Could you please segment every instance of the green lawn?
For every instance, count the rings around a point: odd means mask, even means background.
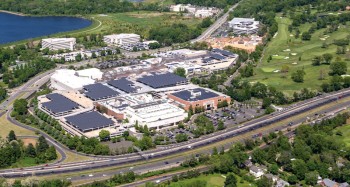
[[[263,59],[262,60],[255,70],[255,75],[247,79],[251,82],[255,82],[259,81],[270,86],[274,86],[288,94],[290,94],[303,88],[320,89],[321,83],[329,81],[328,73],[329,69],[329,65],[311,66],[312,60],[315,56],[324,54],[325,53],[331,53],[334,61],[338,57],[344,60],[346,55],[336,55],[336,45],[331,45],[327,48],[320,48],[324,42],[331,43],[335,39],[342,39],[349,35],[350,30],[350,26],[342,26],[336,32],[329,34],[325,37],[323,33],[324,29],[317,30],[312,36],[311,41],[302,41],[299,37],[297,40],[294,36],[295,33],[290,33],[287,26],[291,24],[291,19],[278,17],[276,19],[279,25],[279,29],[277,34],[270,42],[266,48]],[[306,73],[304,79],[304,83],[296,83],[290,79],[292,73],[298,69],[304,69]],[[283,74],[274,70],[281,70],[282,65],[287,65],[290,72]],[[300,26],[299,28],[301,32],[307,31],[312,24],[308,23]],[[326,73],[325,80],[319,80],[321,70]],[[268,63],[268,59],[271,54],[272,60]],[[299,61],[299,56],[302,59]]]
[[[136,33],[140,34],[145,37],[149,36],[148,35],[148,31],[152,28],[156,28],[155,27],[172,25],[174,23],[181,23],[185,24],[189,26],[195,26],[201,22],[201,19],[195,18],[188,18],[183,16],[178,13],[162,12],[163,13],[158,12],[144,11],[136,11],[134,12],[121,13],[109,14],[97,15],[93,15],[94,18],[102,22],[102,26],[98,29],[91,31],[93,33],[102,33],[100,34],[109,33],[124,33],[122,32],[131,33]]]
[[[176,4],[171,0],[145,0],[144,3],[159,3],[163,5],[169,5]]]
[[[35,132],[31,131],[15,125],[10,122],[6,119],[6,114],[1,117],[0,118],[0,129],[1,127],[0,133],[0,137],[5,138],[6,138],[10,131],[13,130],[17,136],[26,136],[35,135]]]
[[[339,139],[343,141],[346,145],[347,146],[349,147],[350,145],[350,124],[348,124],[343,126],[342,126],[335,129],[334,132],[335,134],[338,131],[342,132],[342,136],[334,135],[336,139]]]
[[[220,187],[224,186],[225,179],[223,176],[225,175],[217,174],[213,174],[209,175],[202,175],[196,178],[188,179],[173,183],[170,184],[169,187],[176,187],[187,186],[191,183],[198,180],[205,180],[207,183],[206,187]],[[236,184],[240,187],[247,187],[254,186],[249,183],[245,181],[242,183],[240,183],[240,177],[236,176],[237,178],[238,183]]]
[[[25,157],[21,159],[17,162],[13,164],[12,164],[11,168],[29,167],[32,166],[39,165],[35,162],[35,158],[27,157]]]

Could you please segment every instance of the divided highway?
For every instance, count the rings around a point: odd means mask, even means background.
[[[50,175],[60,173],[65,173],[79,171],[87,171],[93,169],[122,165],[122,164],[133,163],[144,160],[158,158],[183,152],[193,149],[203,147],[210,144],[241,135],[250,131],[258,129],[288,118],[300,114],[336,101],[340,98],[350,97],[350,89],[346,89],[340,91],[317,97],[292,105],[282,111],[278,112],[252,120],[243,124],[238,127],[231,128],[182,143],[159,148],[152,150],[142,152],[116,156],[98,156],[90,157],[96,160],[94,160],[62,164],[62,162],[66,157],[65,152],[70,151],[76,153],[70,150],[46,134],[43,134],[50,143],[55,146],[62,156],[60,160],[47,166],[37,166],[20,169],[8,169],[0,170],[0,176],[8,178],[29,176],[36,175]],[[63,66],[57,68],[38,75],[19,88],[15,89],[7,100],[0,104],[0,109],[11,111],[11,105],[14,100],[20,97],[24,92],[24,99],[32,94],[48,81],[51,73]],[[226,22],[230,12],[239,5],[237,4],[232,7],[199,37],[191,41],[191,43],[201,41],[207,38],[224,23]],[[164,167],[164,163],[160,161],[137,166],[138,171],[148,172],[150,170]],[[22,124],[13,119],[9,116],[9,112],[1,112],[0,116],[6,114],[7,119],[14,124],[30,130],[37,130]],[[186,158],[186,153],[183,156],[171,159],[171,163],[165,165],[169,166],[180,165],[178,164]],[[349,102],[338,104],[339,108],[349,105]],[[134,169],[130,168],[120,170],[125,172]],[[103,175],[94,177],[107,177]],[[106,176],[114,174],[112,172]]]
[[[146,157],[150,159],[163,157],[167,155],[176,154],[181,152],[185,152],[188,150],[201,147],[216,142],[229,138],[241,135],[245,133],[271,124],[288,118],[300,114],[336,101],[340,98],[350,97],[350,89],[340,91],[321,96],[298,103],[288,108],[286,108],[282,111],[274,113],[268,116],[264,116],[248,122],[239,127],[231,128],[192,140],[184,143],[171,146],[167,148],[158,149],[141,152],[142,156],[136,154],[122,155],[111,158],[101,158],[100,160],[61,164],[53,164],[44,168],[34,167],[19,169],[9,169],[0,171],[0,176],[7,177],[16,177],[29,176],[34,174],[37,175],[48,175],[56,173],[62,173],[87,170],[113,166],[145,160]],[[347,106],[350,103],[339,103],[338,108]],[[143,167],[149,168],[147,165]]]

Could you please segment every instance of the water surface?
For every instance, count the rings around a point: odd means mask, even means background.
[[[84,28],[90,26],[92,22],[88,20],[80,18],[71,17],[49,16],[41,17],[21,16],[5,13],[0,13],[0,44],[3,44],[16,41],[50,35],[61,32],[71,31]]]

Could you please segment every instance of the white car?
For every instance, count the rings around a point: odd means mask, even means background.
[[[92,177],[93,177],[93,174],[90,174],[87,176]]]
[[[160,183],[160,180],[156,180],[155,183],[158,183],[156,184]]]

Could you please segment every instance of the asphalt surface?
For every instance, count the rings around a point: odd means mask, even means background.
[[[239,4],[240,3],[237,3],[228,10],[224,15],[219,18],[205,31],[198,37],[197,38],[190,41],[192,43],[199,42],[204,40],[210,37],[213,33],[214,32],[226,22],[229,16],[230,12],[234,10]]]
[[[182,143],[147,151],[137,154],[136,153],[123,155],[106,157],[96,156],[94,161],[86,161],[62,164],[61,162],[66,158],[64,151],[71,151],[44,133],[42,135],[46,137],[49,142],[62,154],[62,158],[60,162],[54,163],[44,167],[40,166],[21,168],[0,170],[0,176],[7,177],[20,177],[36,175],[49,175],[63,173],[82,171],[113,166],[117,166],[128,163],[134,163],[138,161],[147,160],[149,164],[145,164],[108,173],[101,173],[84,176],[73,177],[69,180],[83,180],[87,177],[95,179],[111,176],[117,172],[125,172],[131,170],[137,173],[148,172],[154,170],[158,170],[161,168],[174,167],[190,156],[186,154],[186,151],[205,146],[209,144],[244,134],[245,133],[271,124],[311,110],[332,102],[336,102],[341,97],[350,97],[350,89],[346,89],[297,103],[278,112],[252,120],[239,127],[230,128],[205,136]],[[10,110],[12,102],[16,99],[23,93],[25,98],[32,94],[48,81],[51,75],[57,68],[43,73],[35,77],[22,86],[14,90],[7,100],[0,104],[0,109]],[[199,39],[201,40],[208,37],[209,33],[215,31],[215,27],[219,26],[228,16],[227,12],[223,17],[217,20]],[[165,163],[164,161],[151,163],[153,158],[160,158],[168,155],[180,153],[184,152],[183,156],[174,158]],[[8,114],[6,118],[16,125],[32,130],[38,130],[19,123],[11,118]],[[338,103],[336,108],[340,108],[347,107],[350,103]],[[232,11],[237,5],[231,8]],[[279,129],[270,129],[273,131]],[[205,152],[210,152],[210,150],[206,150]],[[4,115],[3,111],[0,116]],[[299,123],[297,121],[293,123]],[[331,110],[325,112],[333,111]]]
[[[246,123],[240,127],[229,128],[223,131],[216,132],[212,134],[195,139],[179,144],[174,145],[167,148],[157,149],[147,151],[140,153],[142,156],[136,154],[122,155],[109,159],[96,157],[101,160],[80,162],[76,163],[58,164],[53,164],[47,167],[43,168],[34,167],[24,168],[21,170],[15,169],[1,170],[0,175],[4,177],[14,177],[29,176],[33,174],[38,175],[49,175],[53,174],[88,170],[112,166],[118,166],[122,164],[133,163],[144,160],[149,159],[149,164],[138,166],[138,170],[150,171],[151,168],[160,168],[166,165],[180,162],[187,158],[186,151],[197,148],[229,138],[241,135],[247,132],[261,128],[271,124],[311,110],[323,106],[332,102],[337,102],[338,98],[350,97],[350,89],[346,89],[341,91],[318,97],[296,104],[281,111],[268,116],[264,116],[253,120]],[[173,154],[180,153],[184,152],[183,157],[178,157],[168,161],[168,164],[161,162],[150,163],[153,158],[159,158]],[[347,107],[350,103],[348,102],[341,102],[336,104],[336,109]],[[270,129],[273,131],[278,129]]]

